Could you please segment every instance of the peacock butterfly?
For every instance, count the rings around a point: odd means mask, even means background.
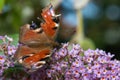
[[[51,4],[49,5],[45,8],[42,11],[41,15],[44,21],[44,22],[41,23],[39,27],[37,27],[37,26],[33,21],[31,25],[29,24],[27,24],[23,26],[20,28],[19,41],[20,45],[19,45],[15,55],[15,59],[25,67],[32,70],[35,70],[41,67],[46,63],[45,59],[49,57],[50,57],[51,53],[51,51],[56,44],[57,46],[57,43],[55,41],[56,34],[58,30],[59,22],[59,16],[61,15],[55,15],[55,13]]]

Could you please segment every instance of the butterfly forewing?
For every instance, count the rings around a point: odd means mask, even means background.
[[[57,43],[54,41],[57,31],[56,24],[59,24],[55,22],[54,19],[56,17],[54,11],[52,7],[52,5],[51,5],[47,6],[47,7],[43,9],[41,14],[44,21],[43,24],[42,22],[39,28],[30,28],[35,26],[32,23],[32,27],[30,24],[27,24],[21,27],[20,29],[20,33],[19,36],[20,34],[19,40],[20,44],[16,52],[16,53],[15,57],[17,61],[23,65],[25,67],[31,69],[39,68],[46,63],[45,61],[47,57],[49,57],[51,55],[51,51],[53,48],[53,46]]]

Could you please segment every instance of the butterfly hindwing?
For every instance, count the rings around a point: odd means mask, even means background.
[[[55,39],[56,34],[58,29],[58,17],[60,16],[55,15],[54,11],[52,7],[52,5],[51,5],[47,6],[47,7],[43,9],[41,14],[44,21],[39,27],[36,27],[36,25],[32,23],[32,25],[28,24],[25,25],[20,28],[19,41],[20,45],[19,45],[17,50],[16,53],[15,57],[17,61],[23,65],[25,67],[31,69],[39,68],[46,63],[45,59],[49,57],[51,54],[51,50],[52,50],[54,45],[56,44]]]

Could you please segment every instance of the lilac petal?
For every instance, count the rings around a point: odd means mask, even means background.
[[[4,36],[0,36],[0,40],[4,38]]]

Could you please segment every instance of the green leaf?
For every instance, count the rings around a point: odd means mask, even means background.
[[[2,11],[5,1],[6,0],[0,0],[0,13]]]
[[[21,77],[28,76],[28,75],[21,66],[10,67],[4,71],[3,76],[9,79],[9,78],[12,78],[14,76],[14,78],[17,78],[17,80],[21,80],[21,79],[18,79],[18,76],[19,76],[19,78],[20,78],[20,75]],[[15,75],[15,76],[14,76]]]
[[[17,45],[18,44],[19,36],[18,34],[10,34],[12,35],[7,35],[8,37],[13,38],[13,42],[12,43],[13,45]],[[0,44],[4,43],[2,42],[4,41],[0,40]]]
[[[19,35],[17,34],[13,34],[11,35],[7,35],[12,38],[13,38],[13,42],[12,43],[13,45],[17,45],[18,43]]]
[[[0,51],[0,55],[3,55],[4,53]]]

